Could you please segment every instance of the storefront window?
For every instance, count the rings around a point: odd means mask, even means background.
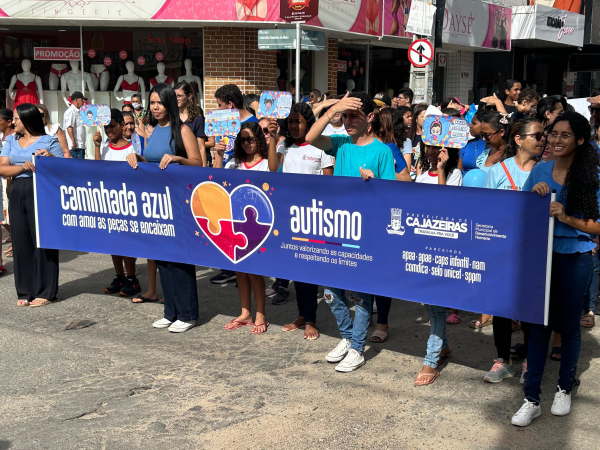
[[[289,91],[289,82],[294,81],[296,76],[295,70],[296,60],[296,55],[295,50],[277,50],[277,63],[278,75],[277,82],[279,90],[285,91]],[[300,84],[302,94],[307,97],[313,87],[314,80],[313,77],[313,54],[316,52],[305,50],[300,53],[300,69],[301,80]]]
[[[362,45],[344,44],[340,43],[338,47],[338,68],[337,91],[337,95],[343,95],[348,91],[366,91],[366,46]]]
[[[372,69],[369,74],[370,82],[369,80],[370,87],[369,92],[374,93],[385,91],[393,91],[393,95],[397,96],[400,89],[408,86],[410,79],[410,63],[409,63],[406,50],[375,47],[371,47],[370,51],[372,60],[371,65]]]

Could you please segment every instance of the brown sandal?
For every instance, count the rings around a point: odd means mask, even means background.
[[[437,378],[438,377],[440,373],[436,371],[435,373],[424,373],[422,372],[418,374],[416,379],[415,380],[414,385],[417,386],[424,386],[432,384]]]
[[[595,319],[594,315],[585,314],[581,319],[580,322],[581,327],[589,328],[593,328],[595,325]]]
[[[30,306],[30,302],[29,301],[24,299],[21,299],[17,301],[17,306],[21,307],[25,307]]]
[[[37,298],[31,302],[29,306],[32,307],[37,307],[46,306],[52,304],[53,302],[46,299]]]

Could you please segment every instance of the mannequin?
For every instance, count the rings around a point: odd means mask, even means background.
[[[198,102],[202,108],[204,107],[203,100],[203,96],[202,81],[199,76],[193,75],[192,70],[192,60],[187,58],[184,62],[185,71],[185,75],[183,75],[178,78],[178,82],[184,81],[190,84],[193,94],[197,96]]]
[[[82,91],[82,73],[79,68],[79,61],[70,61],[71,71],[68,72],[61,77],[61,91],[63,100],[68,108],[70,105],[70,94],[76,91]],[[95,104],[94,97],[95,91],[90,74],[83,72],[83,78],[88,89],[92,104]],[[67,97],[67,88],[69,91],[69,97]]]
[[[14,101],[14,107],[24,103],[39,103],[43,104],[43,94],[41,78],[31,72],[31,62],[25,58],[21,64],[23,72],[12,77],[8,90],[10,96]],[[16,92],[12,91],[16,86]]]
[[[91,64],[90,71],[91,79],[95,89],[103,92],[107,91],[110,80],[110,75],[107,67],[103,64]]]
[[[55,91],[59,90],[59,83],[62,76],[70,70],[66,64],[60,63],[52,63],[49,76],[49,89]]]
[[[174,85],[174,80],[172,77],[165,75],[165,71],[166,67],[164,63],[160,62],[157,65],[157,69],[158,75],[149,81],[151,88],[157,84],[164,83],[169,84],[172,88]]]
[[[131,104],[131,97],[136,93],[141,92],[143,108],[146,106],[146,88],[143,79],[134,73],[134,63],[131,61],[127,61],[126,66],[127,74],[121,75],[118,79],[113,92],[116,99],[126,104]],[[118,93],[122,86],[124,91],[122,91],[123,97],[120,97]]]
[[[355,88],[355,84],[354,80],[350,79],[348,79],[346,83],[346,86],[347,92],[353,92],[353,91]]]

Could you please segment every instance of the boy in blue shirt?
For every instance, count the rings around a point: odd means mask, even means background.
[[[334,176],[345,176],[362,177],[365,182],[373,178],[395,180],[394,158],[390,148],[370,135],[368,131],[368,124],[372,119],[376,104],[365,92],[348,94],[332,106],[311,128],[306,137],[307,142],[336,158]],[[350,309],[343,290],[335,288],[325,288],[325,299],[335,316],[342,338],[341,342],[325,357],[328,362],[339,363],[334,370],[341,372],[350,372],[364,365],[365,361],[362,354],[365,347],[372,306],[371,295],[366,293],[349,292],[355,303],[355,317],[352,323]],[[337,113],[342,113],[342,120],[348,135],[323,136],[322,133]]]

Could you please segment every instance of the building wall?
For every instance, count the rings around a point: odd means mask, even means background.
[[[233,27],[205,27],[204,32],[204,83],[205,109],[209,111],[217,108],[217,104],[213,94],[222,85],[230,83],[237,84],[244,94],[253,93],[259,93],[265,90],[277,90],[276,81],[276,51],[257,50],[257,29],[249,29]]]
[[[469,91],[473,90],[474,80],[473,82],[474,72],[474,53],[470,52],[458,51],[460,52],[448,53],[447,64],[445,74],[445,97],[457,97],[462,103],[466,104],[469,100]],[[440,102],[444,99],[438,99]]]
[[[337,92],[337,88],[338,66],[337,62],[338,58],[338,39],[328,39],[327,47],[328,63],[328,87],[327,91],[334,94]]]

